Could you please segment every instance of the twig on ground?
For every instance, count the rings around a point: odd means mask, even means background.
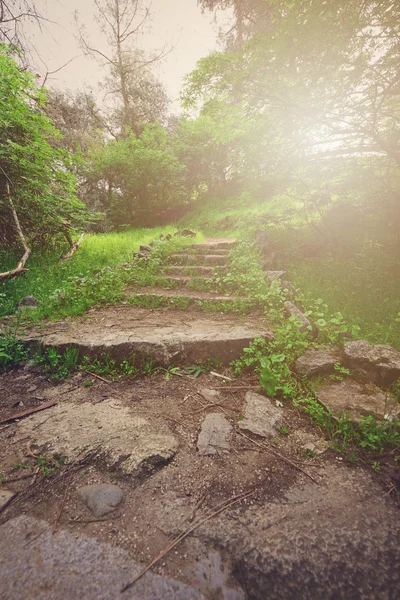
[[[4,483],[9,483],[18,481],[31,478],[32,473],[28,473],[30,474],[27,474],[13,478],[9,478],[4,481]]]
[[[112,385],[113,382],[102,377],[88,370],[85,370],[85,372],[98,379],[110,385]]]
[[[238,412],[238,409],[229,407],[225,407],[222,405],[218,403],[208,403],[210,404],[203,405],[202,408],[192,412],[188,413],[183,416],[188,416],[192,415],[197,414],[209,408],[217,406],[218,407],[222,409],[225,413],[226,414],[228,414],[227,411],[228,410],[232,412]]]
[[[51,400],[51,401],[44,403],[39,406],[27,409],[18,413],[15,413],[7,418],[1,421],[0,420],[0,424],[6,423],[9,421],[11,421],[22,418],[31,414],[44,410],[53,406],[57,404],[57,400]]]
[[[256,490],[253,489],[228,499],[207,512],[206,515],[200,518],[194,523],[186,529],[183,533],[179,535],[163,550],[129,583],[124,586],[121,590],[121,594],[130,588],[146,573],[167,554],[186,538],[196,529],[201,525],[210,519],[216,516],[225,510],[247,498],[255,494]]]
[[[215,377],[220,378],[227,381],[233,381],[232,378],[228,377],[212,371],[210,371],[210,375],[213,375]]]
[[[32,430],[37,428],[44,424],[46,422],[52,417],[50,415],[49,417],[45,419],[45,420],[38,424],[33,427],[32,426]]]
[[[233,390],[248,389],[257,389],[261,387],[260,385],[251,385],[231,386],[223,385],[221,386],[214,386],[216,390],[217,389]]]
[[[68,494],[71,481],[73,475],[69,475],[68,480],[65,491],[63,497],[61,501],[60,508],[53,526],[53,534],[57,531],[59,523],[65,504]]]
[[[105,522],[107,521],[116,519],[121,517],[121,514],[113,514],[108,517],[106,517],[95,519],[72,519],[68,520],[69,524],[88,524],[92,523]]]
[[[304,470],[292,461],[276,451],[267,446],[265,443],[260,444],[248,436],[239,431],[237,433],[254,444],[265,450],[273,455],[277,458],[282,460],[304,474],[316,484],[319,485],[318,481],[316,480]]]
[[[178,424],[184,428],[184,429],[188,429],[188,428],[185,424],[178,420],[174,418],[167,415],[160,413],[158,413],[153,416],[155,416],[169,420]]]

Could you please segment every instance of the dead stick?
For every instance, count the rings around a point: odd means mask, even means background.
[[[251,491],[248,491],[238,496],[232,498],[222,503],[224,506],[219,505],[210,511],[209,511],[207,515],[200,519],[190,526],[171,543],[155,558],[130,582],[121,589],[121,594],[131,587],[146,573],[167,554],[201,525],[208,520],[216,516],[228,508],[254,494],[256,490]]]
[[[188,416],[192,415],[197,414],[209,408],[214,407],[216,406],[220,408],[226,413],[226,410],[229,410],[233,412],[238,412],[238,408],[225,407],[222,405],[218,403],[211,403],[206,405],[205,405],[200,409],[197,410],[190,413],[185,414],[184,416]]]
[[[59,523],[64,507],[69,490],[70,485],[72,477],[70,474],[66,487],[65,492],[63,496],[58,514],[53,527],[53,534],[57,531]]]
[[[243,385],[241,386],[212,386],[216,389],[223,389],[227,390],[240,389],[257,389],[261,387],[260,385]]]
[[[241,432],[238,431],[239,435],[240,435],[253,443],[263,449],[269,452],[277,458],[282,460],[304,474],[309,478],[318,485],[320,484],[310,475],[308,473],[293,462],[281,454],[273,450],[264,444],[261,444],[252,439]]]
[[[53,400],[46,403],[44,403],[39,406],[32,408],[26,410],[15,414],[1,421],[0,420],[0,424],[6,423],[6,422],[21,418],[40,411],[44,410],[53,406],[57,404],[57,400]]]
[[[110,385],[112,384],[112,382],[90,371],[86,370],[85,371],[85,372],[104,382]]]

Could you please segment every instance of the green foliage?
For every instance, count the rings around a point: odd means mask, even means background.
[[[84,356],[79,365],[79,369],[82,371],[96,374],[111,380],[117,380],[123,377],[129,377],[133,375],[137,375],[140,372],[136,363],[135,356],[128,357],[119,362],[114,359],[107,353],[101,358]]]
[[[41,475],[45,478],[49,477],[57,470],[62,468],[65,463],[66,457],[62,455],[55,457],[50,458],[45,456],[38,455],[36,458],[37,466]]]
[[[0,47],[0,71],[2,75],[0,79],[0,197],[6,198],[6,181],[9,182],[14,203],[25,235],[54,234],[65,228],[66,224],[70,227],[83,227],[88,221],[88,214],[85,207],[75,196],[76,179],[71,172],[71,155],[62,149],[53,147],[50,141],[59,137],[59,133],[45,113],[47,91],[36,84],[34,75],[19,67],[12,55],[13,49],[3,44]],[[7,206],[9,201],[3,201],[0,206],[0,229],[11,243],[14,239],[13,232],[9,226],[10,218]]]
[[[109,141],[103,146],[94,146],[88,157],[88,167],[87,180],[93,185],[107,187],[107,194],[104,198],[106,209],[114,226],[126,224],[130,226],[144,220],[149,221],[149,213],[185,202],[186,196],[182,178],[183,166],[173,152],[168,134],[157,122],[146,126],[138,138],[132,134],[124,138]]]
[[[130,280],[139,284],[140,277],[146,279],[146,273],[156,273],[154,262],[162,259],[162,253],[168,253],[188,242],[173,240],[159,245],[154,253],[155,257],[151,267],[132,265],[132,254],[139,250],[139,245],[148,243],[160,235],[173,234],[176,228],[169,226],[161,228],[129,230],[125,232],[90,235],[86,236],[75,255],[68,261],[57,262],[63,247],[35,252],[30,260],[29,271],[25,276],[6,281],[3,285],[0,297],[0,317],[14,313],[18,301],[25,296],[34,295],[40,302],[38,309],[24,316],[25,320],[55,319],[68,315],[80,315],[92,306],[106,304],[122,300],[124,296],[124,288]],[[15,266],[16,256],[13,252],[0,252],[0,262],[7,267]]]
[[[18,327],[18,322],[14,325],[10,326],[3,331],[0,331],[0,373],[11,367],[16,366],[26,361],[28,357],[28,351],[23,343],[17,339]]]
[[[65,378],[69,375],[77,368],[79,356],[79,352],[77,348],[73,346],[68,346],[62,353],[56,348],[50,347],[44,350],[44,353],[35,357],[37,361],[43,368],[45,372],[49,374],[51,378],[56,380]]]

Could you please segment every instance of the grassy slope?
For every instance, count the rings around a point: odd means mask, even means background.
[[[337,248],[333,251],[329,245],[329,237],[326,230],[319,234],[311,227],[307,226],[295,201],[285,196],[281,196],[264,203],[255,203],[248,200],[232,204],[219,204],[214,200],[200,210],[185,217],[185,225],[200,228],[210,235],[239,236],[255,229],[266,229],[277,252],[276,267],[288,271],[290,281],[304,293],[314,298],[322,298],[332,312],[341,312],[347,323],[361,327],[359,336],[373,343],[389,344],[400,349],[400,249],[388,227],[384,216],[379,220],[358,221],[350,215],[344,215],[340,208],[329,219],[337,239]],[[283,215],[285,224],[281,227],[277,222]]]
[[[6,283],[0,289],[0,317],[13,313],[19,300],[25,296],[32,295],[39,299],[42,304],[46,305],[49,297],[61,290],[70,282],[74,282],[78,278],[92,277],[94,271],[110,266],[115,266],[127,262],[131,262],[133,253],[139,250],[139,246],[158,238],[160,234],[173,234],[178,228],[172,225],[164,227],[136,229],[125,232],[87,235],[74,256],[70,260],[59,262],[60,249],[41,253],[37,250],[33,252],[32,257],[27,265],[29,269],[27,274]],[[78,314],[88,306],[90,300],[77,293],[70,311],[66,310],[67,314]],[[12,253],[2,253],[0,257],[1,270],[12,268],[16,263],[16,256]]]

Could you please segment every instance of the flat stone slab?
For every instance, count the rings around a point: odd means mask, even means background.
[[[341,357],[339,349],[319,348],[316,349],[310,348],[300,357],[296,360],[296,371],[300,374],[310,377],[318,375],[334,373],[335,369],[334,368],[336,363],[340,363]]]
[[[337,466],[324,462],[324,468],[313,473],[320,485],[301,477],[282,498],[248,507],[244,511],[241,507],[204,524],[201,529],[202,538],[225,549],[242,575],[243,586],[249,598],[256,600],[329,600],[395,600],[400,588],[400,525],[398,509],[385,495],[380,486],[370,475],[361,469],[350,468],[337,461]]]
[[[189,586],[172,579],[148,572],[128,590],[121,595],[121,589],[132,580],[143,566],[129,558],[128,553],[124,550],[89,537],[76,537],[66,531],[59,531],[55,536],[50,526],[44,521],[26,516],[20,516],[5,523],[0,529],[1,598],[7,600],[27,599],[32,600],[109,600],[117,598],[132,600],[206,600],[201,593]]]
[[[1,509],[9,504],[16,494],[10,490],[0,488],[0,509]]]
[[[330,410],[334,417],[338,417],[342,413],[349,416],[349,418],[356,422],[360,422],[363,416],[375,416],[378,420],[387,419],[391,419],[400,413],[400,408],[393,398],[388,396],[378,388],[371,384],[365,385],[352,381],[341,381],[325,386],[320,387],[317,391],[317,399]]]
[[[163,422],[151,423],[145,418],[134,414],[131,409],[111,400],[96,404],[86,403],[63,403],[52,408],[51,417],[38,429],[38,425],[44,420],[40,414],[34,415],[18,423],[17,438],[28,438],[39,446],[46,446],[46,451],[65,456],[71,461],[87,453],[94,452],[105,461],[106,465],[128,475],[138,475],[149,471],[168,462],[178,450],[178,441]]]
[[[87,485],[82,487],[77,490],[78,494],[81,499],[87,506],[94,516],[98,517],[102,517],[115,510],[115,508],[123,501],[123,492],[118,486],[109,484],[97,484],[92,485]]]
[[[274,438],[278,433],[276,427],[282,423],[283,412],[281,408],[276,407],[270,399],[251,391],[246,393],[245,399],[246,403],[244,411],[244,419],[238,422],[238,426],[241,431],[254,434],[266,438]]]
[[[19,337],[32,343],[36,342],[45,347],[49,346],[63,348],[68,345],[75,345],[83,355],[97,356],[108,352],[113,359],[122,360],[134,354],[140,359],[150,357],[159,364],[166,365],[173,363],[187,364],[218,357],[224,365],[239,357],[255,336],[272,339],[272,333],[266,329],[262,320],[245,316],[222,314],[204,314],[194,311],[172,311],[168,309],[153,311],[132,306],[120,306],[89,310],[84,317],[46,324],[41,328],[37,327]]]
[[[389,385],[395,382],[400,376],[400,352],[387,345],[372,345],[363,340],[348,341],[344,346],[344,356],[348,366],[377,384]]]
[[[209,413],[206,416],[202,424],[200,433],[199,433],[197,445],[199,455],[212,455],[219,454],[225,451],[229,451],[229,438],[232,428],[230,423],[227,418],[220,413]]]

